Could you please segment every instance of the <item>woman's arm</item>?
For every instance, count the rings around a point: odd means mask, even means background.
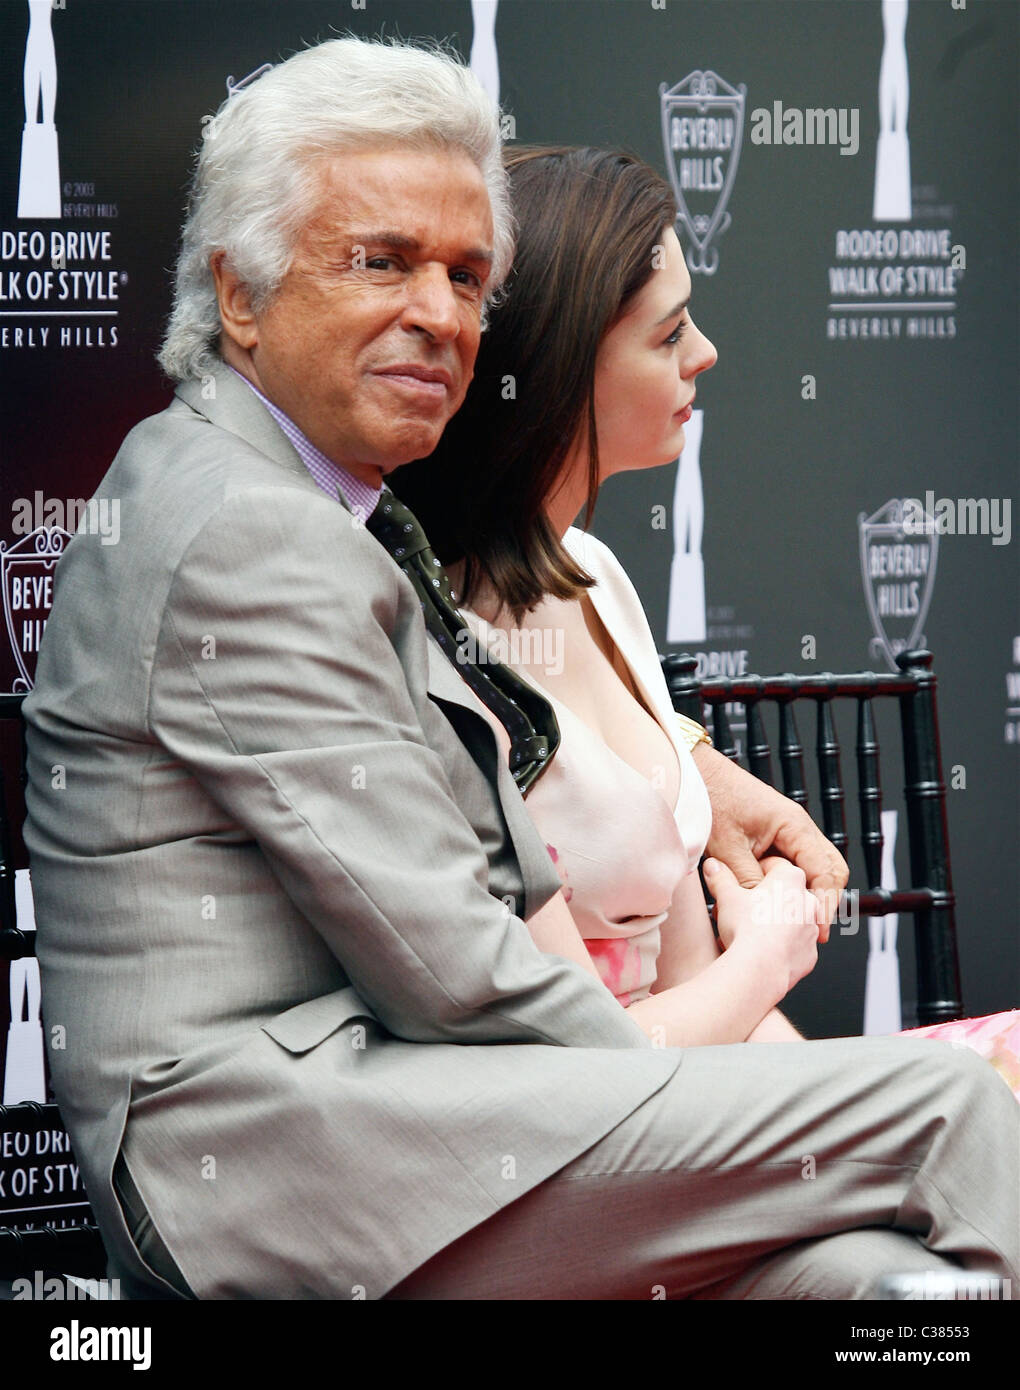
[[[657,1046],[708,1045],[744,1041],[758,1025],[763,1026],[774,1003],[785,993],[772,959],[758,959],[753,951],[732,950],[721,954],[714,950],[714,961],[691,978],[628,1006],[628,1013]],[[561,893],[557,894],[526,921],[538,949],[571,960],[601,979]]]
[[[562,892],[558,892],[525,921],[535,943],[542,952],[561,956],[580,965],[601,980],[599,973],[579,931]]]
[[[667,917],[663,924],[657,976],[651,994],[658,994],[695,978],[718,959],[721,949],[713,931],[697,874],[691,873],[679,885]],[[805,1040],[777,1008],[773,1008],[747,1036],[747,1041],[761,1042]]]
[[[806,1040],[788,1019],[777,1009],[773,1009],[749,1036],[747,1042],[777,1042],[800,1041]]]
[[[663,1046],[686,1046],[745,1041],[766,1022],[757,1040],[789,1038],[789,1024],[766,1018],[793,985],[816,964],[820,914],[817,900],[806,891],[804,872],[780,859],[763,859],[764,879],[750,891],[742,888],[726,865],[707,859],[703,870],[716,901],[722,954],[692,979],[669,987],[631,1005],[628,1011],[646,1032]],[[674,968],[678,952],[674,942],[666,968]],[[699,946],[698,957],[707,958],[707,947]]]
[[[768,953],[757,949],[746,936],[694,978],[651,995],[630,1005],[627,1011],[657,1045],[675,1047],[718,1045],[745,1041],[774,1011],[775,1004],[786,992],[784,976]]]
[[[679,884],[661,930],[661,944],[657,964],[657,977],[651,993],[658,993],[694,978],[718,960],[721,949],[715,937],[697,873],[690,873]]]
[[[791,975],[798,979],[812,967],[816,956],[817,926],[789,922],[790,913],[773,909],[770,920],[755,921],[756,907],[789,885],[786,878],[799,872],[784,863],[753,891],[742,890],[730,876],[724,923],[730,945],[721,955],[712,944],[713,957],[710,961],[703,930],[693,954],[676,950],[671,936],[670,967],[682,973],[696,960],[700,967],[692,977],[682,979],[658,992],[629,1006],[628,1013],[658,1046],[714,1045],[747,1040],[761,1024],[769,1034],[775,1026],[767,1017],[792,985]],[[539,949],[569,959],[600,978],[563,897],[560,892],[528,920],[527,925]],[[802,873],[791,889],[804,896]],[[711,939],[711,927],[702,901],[705,931]]]

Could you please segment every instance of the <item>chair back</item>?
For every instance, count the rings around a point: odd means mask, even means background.
[[[697,678],[695,657],[669,654],[661,662],[676,712],[707,725],[704,709],[709,709],[714,747],[735,761],[739,759],[726,706],[742,705],[746,721],[747,770],[774,787],[773,754],[762,713],[763,704],[778,706],[777,750],[781,783],[777,788],[806,810],[845,857],[851,846],[846,817],[846,801],[833,706],[838,702],[855,702],[858,824],[865,880],[846,895],[851,909],[864,918],[902,912],[914,915],[919,1026],[962,1018],[962,1008],[944,785],[942,770],[932,653],[912,649],[897,656],[900,674],[871,673]],[[882,781],[874,702],[890,699],[898,700],[902,743],[903,784],[909,836],[910,885],[893,889],[882,888]],[[815,739],[820,815],[811,808],[794,705],[799,701],[815,703]]]

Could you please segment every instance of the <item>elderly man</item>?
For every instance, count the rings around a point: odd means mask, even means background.
[[[29,827],[52,1075],[117,1277],[133,1295],[198,1298],[599,1296],[868,1294],[878,1273],[966,1263],[1016,1275],[1016,1184],[1009,1171],[1012,1096],[981,1059],[935,1044],[871,1040],[686,1050],[656,1048],[591,974],[535,947],[523,920],[557,898],[558,878],[472,694],[425,630],[415,590],[366,526],[386,471],[431,451],[471,379],[485,301],[507,270],[512,249],[496,122],[479,86],[446,56],[343,39],[300,53],[230,100],[206,132],[178,272],[177,300],[161,362],[181,383],[169,408],[131,431],[99,491],[121,501],[120,544],[78,535],[67,551],[27,713],[30,729]],[[777,834],[824,885],[804,823],[762,792],[743,833],[767,845]],[[975,1184],[971,1173],[999,1138],[1006,1152]],[[740,795],[709,761],[719,797]]]

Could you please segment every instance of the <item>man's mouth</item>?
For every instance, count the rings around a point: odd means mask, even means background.
[[[453,385],[451,374],[447,370],[410,363],[398,363],[377,370],[373,373],[411,394],[426,400],[445,400]]]

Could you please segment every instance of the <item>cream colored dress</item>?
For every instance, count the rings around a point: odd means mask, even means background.
[[[672,812],[662,791],[609,748],[597,733],[513,660],[513,645],[475,613],[465,609],[465,617],[478,638],[516,670],[551,700],[559,724],[562,741],[550,767],[536,782],[525,802],[559,869],[570,910],[603,981],[624,1006],[647,996],[656,978],[662,926],[682,881],[697,868],[710,831],[711,814],[707,790],[688,749],[680,737],[655,645],[637,593],[610,549],[595,537],[572,527],[563,539],[568,550],[598,582],[589,592],[593,605],[631,673],[642,698],[675,747],[680,767],[680,792]],[[505,753],[510,745],[502,725],[479,703],[495,729]]]

